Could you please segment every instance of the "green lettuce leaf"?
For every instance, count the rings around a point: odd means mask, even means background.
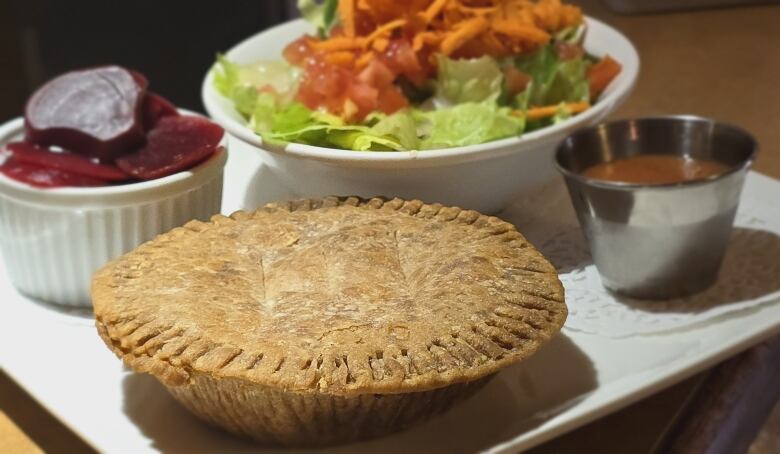
[[[265,63],[249,65],[238,65],[219,55],[214,71],[214,86],[222,94],[232,100],[236,108],[248,121],[249,126],[269,144],[283,144],[291,142],[364,151],[420,150],[476,144],[520,134],[525,126],[523,118],[510,115],[510,108],[499,108],[495,103],[501,92],[503,76],[495,61],[488,58],[470,61],[446,63],[450,71],[458,72],[461,67],[466,69],[459,76],[446,77],[445,90],[458,104],[451,107],[430,111],[408,109],[389,115],[379,113],[371,114],[363,124],[346,124],[342,118],[309,109],[300,103],[276,94],[288,91],[294,94],[297,89],[297,77],[288,64],[272,65]],[[526,91],[516,102],[524,105],[530,92]],[[274,94],[264,91],[266,87],[274,88]],[[480,101],[461,101],[472,98]]]
[[[238,79],[239,70],[237,65],[228,60],[223,54],[217,54],[217,60],[212,70],[213,76],[213,84],[216,90],[224,96],[230,98],[233,88],[239,84]]]
[[[231,62],[219,54],[217,62],[213,70],[214,74],[214,87],[224,96],[231,99],[237,111],[246,117],[248,117],[252,114],[258,94],[257,90],[249,84],[242,83],[240,76],[241,71],[239,66]]]
[[[393,139],[399,145],[401,150],[417,150],[420,146],[420,142],[417,131],[417,124],[410,110],[403,110],[380,119],[377,123],[372,126],[369,132],[376,136]]]
[[[357,151],[398,151],[406,149],[398,142],[389,137],[375,135],[367,131],[333,129],[328,131],[327,140],[328,142],[341,148]]]
[[[256,105],[257,112],[253,117],[253,127],[268,144],[283,144],[291,142],[360,151],[392,151],[433,149],[477,144],[522,134],[525,120],[510,114],[511,109],[483,103],[466,103],[450,108],[426,112],[418,110],[405,110],[391,115],[375,114],[370,117],[371,126],[346,124],[338,117],[313,111],[297,102],[273,111],[273,98],[260,96]]]
[[[423,135],[421,143],[421,149],[434,149],[478,144],[522,134],[524,123],[522,119],[510,114],[510,109],[482,103],[463,103],[450,108],[424,112],[416,111],[415,115]]]
[[[331,143],[346,149],[361,151],[391,151],[414,150],[419,149],[420,142],[417,133],[417,125],[410,111],[403,110],[391,115],[375,112],[366,119],[365,126],[348,128],[337,126],[329,129],[327,139]]]
[[[321,1],[311,0],[298,0],[297,5],[302,17],[316,27],[321,38],[327,37],[330,31],[337,21],[337,16],[338,0],[325,0]]]
[[[249,116],[249,127],[259,133],[266,133],[272,130],[274,123],[274,116],[277,112],[278,108],[276,98],[272,95],[268,93],[259,93],[255,99],[254,107]]]
[[[553,42],[563,42],[571,44],[582,44],[585,38],[587,31],[587,27],[584,25],[577,25],[573,26],[567,27],[557,32],[553,37]]]
[[[483,102],[490,103],[495,103],[501,94],[503,85],[503,74],[498,64],[492,57],[486,56],[476,59],[453,60],[443,56],[438,56],[438,75],[435,94],[437,103],[446,106],[472,102],[477,103]]]
[[[556,74],[551,83],[547,88],[547,92],[544,99],[547,105],[563,102],[573,102],[588,101],[590,98],[587,74],[588,63],[581,57],[560,62],[557,69]]]
[[[359,151],[393,151],[406,149],[399,141],[391,135],[384,135],[381,130],[389,128],[388,123],[382,123],[385,119],[379,121],[374,127],[381,126],[377,131],[373,131],[373,127],[362,125],[347,125],[341,118],[331,115],[310,110],[300,103],[293,103],[267,116],[268,111],[263,112],[264,123],[259,121],[259,114],[254,117],[257,121],[255,129],[263,138],[267,142],[271,144],[282,144],[292,142],[319,146],[340,148]]]
[[[528,95],[528,102],[532,105],[545,105],[544,101],[549,87],[554,80],[559,62],[554,47],[549,45],[541,48],[532,54],[515,58],[516,67],[532,77],[532,85],[529,87],[531,90]]]
[[[557,104],[563,102],[587,101],[589,97],[589,89],[586,72],[589,64],[585,58],[581,57],[569,60],[563,61],[558,58],[554,45],[550,44],[529,55],[515,58],[515,63],[518,68],[528,74],[533,78],[528,101],[530,105],[539,106]]]
[[[556,113],[551,120],[552,124],[557,124],[570,118],[571,118],[571,113],[566,107],[566,103],[561,103],[558,108]]]
[[[524,119],[510,114],[510,109],[482,103],[465,103],[449,108],[434,111],[406,110],[388,116],[380,114],[372,115],[373,126],[345,124],[340,118],[312,111],[300,104],[296,103],[280,110],[272,116],[272,126],[270,130],[258,131],[268,143],[292,142],[362,151],[425,150],[479,144],[507,137],[516,136],[523,132]]]
[[[329,125],[316,117],[312,111],[301,104],[296,102],[282,108],[272,114],[269,123],[271,127],[268,131],[257,130],[265,140],[275,143],[282,142],[295,142],[315,145],[323,142],[326,135],[326,131]]]
[[[534,82],[530,82],[528,87],[522,92],[516,95],[510,104],[511,104],[514,110],[519,111],[524,113],[528,110],[530,96],[532,91],[533,83]],[[527,126],[527,121],[525,115],[515,117],[520,121],[521,125],[520,130],[525,133]]]
[[[261,90],[270,88],[278,94],[280,101],[287,103],[291,102],[296,93],[301,74],[299,69],[294,67],[283,61],[275,61],[259,62],[247,65],[240,65],[230,61],[222,55],[218,55],[216,64],[213,69],[213,83],[218,92],[233,101],[237,111],[248,119],[253,115],[258,98],[261,94]]]

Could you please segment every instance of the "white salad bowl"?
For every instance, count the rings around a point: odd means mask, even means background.
[[[478,145],[436,150],[391,152],[359,151],[343,150],[292,143],[282,147],[267,144],[249,128],[230,100],[224,97],[214,88],[212,70],[206,75],[202,88],[203,101],[209,115],[233,136],[255,148],[259,156],[289,193],[301,197],[336,195],[380,196],[410,198],[473,209],[486,213],[496,213],[509,204],[514,197],[558,177],[553,165],[553,156],[556,145],[575,130],[598,123],[625,101],[637,80],[640,64],[637,52],[628,39],[618,31],[595,19],[585,18],[588,29],[585,42],[585,51],[596,56],[611,55],[624,69],[590,109],[561,123],[523,135]],[[313,33],[313,27],[303,20],[297,19],[259,33],[234,47],[225,54],[228,59],[243,64],[264,60],[280,60],[285,46],[305,33]]]
[[[39,189],[0,175],[0,250],[11,281],[22,293],[40,300],[65,306],[91,308],[90,289],[92,274],[109,261],[164,232],[194,219],[206,220],[220,211],[223,185],[223,172],[228,153],[224,147],[206,161],[192,169],[151,181],[104,187]],[[18,117],[0,126],[0,144],[20,140],[24,134],[24,120]]]

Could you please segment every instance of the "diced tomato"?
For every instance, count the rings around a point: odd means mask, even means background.
[[[387,57],[391,59],[394,63],[399,72],[410,72],[419,71],[421,67],[416,55],[408,41],[404,40],[393,40],[390,44],[386,53]]]
[[[336,97],[343,93],[348,86],[350,77],[340,71],[334,70],[318,72],[312,79],[316,92],[326,97]]]
[[[424,76],[423,80],[417,86],[421,86],[429,79],[436,76],[437,72],[437,64],[436,59],[430,48],[424,48],[418,52],[418,60],[422,68],[422,76]]]
[[[564,42],[560,42],[555,44],[555,49],[559,59],[566,61],[567,60],[571,60],[580,57],[584,55],[584,50],[582,46],[578,44],[573,44]]]
[[[352,73],[344,68],[329,64],[317,56],[309,58],[301,81],[296,99],[312,110],[323,107],[332,113],[337,114],[341,113],[345,94],[353,79]]]
[[[409,42],[405,40],[392,40],[383,56],[383,60],[390,70],[400,75],[404,75],[407,79],[416,85],[421,85],[428,79],[428,75]]]
[[[408,106],[409,102],[394,83],[401,74],[414,83],[422,84],[428,78],[423,67],[418,60],[407,40],[397,40],[390,44],[386,53],[373,60],[364,68],[358,69],[328,62],[323,55],[312,50],[306,41],[299,41],[285,49],[285,55],[288,60],[305,68],[298,91],[296,99],[311,109],[324,108],[332,114],[341,115],[350,120],[361,120],[371,112],[378,110],[391,113]]]
[[[528,74],[512,66],[509,66],[504,69],[505,85],[506,90],[509,96],[512,97],[524,91],[532,79]]]
[[[373,60],[358,76],[359,81],[368,85],[378,88],[386,87],[392,84],[396,78],[396,75],[383,63],[379,60]]]
[[[346,97],[357,107],[357,111],[354,116],[360,120],[377,108],[379,94],[379,90],[373,87],[361,83],[357,83],[350,86]]]
[[[393,85],[391,85],[381,90],[379,95],[377,108],[387,114],[391,114],[403,108],[408,107],[409,103],[408,99],[403,94],[399,88]]]
[[[594,98],[601,94],[608,87],[611,82],[622,70],[622,66],[617,61],[606,55],[603,59],[589,68],[587,75],[589,82],[591,98]]]
[[[283,54],[284,58],[291,64],[296,65],[303,65],[308,57],[313,56],[313,48],[312,50],[308,42],[312,39],[309,35],[305,35],[291,43],[284,49]]]
[[[300,102],[310,109],[316,109],[320,104],[322,100],[322,97],[311,90],[311,88],[309,84],[302,83],[299,88],[298,92],[296,96],[296,100]]]

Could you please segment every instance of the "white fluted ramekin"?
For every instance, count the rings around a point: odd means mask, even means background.
[[[222,147],[213,157],[193,169],[155,180],[125,185],[90,188],[68,188],[40,189],[9,179],[0,173],[0,250],[11,281],[25,295],[48,302],[73,307],[91,308],[89,289],[92,274],[104,264],[156,236],[193,219],[205,220],[220,211],[222,195],[224,165],[227,159],[227,151]],[[23,136],[23,119],[17,118],[0,126],[0,144],[18,140]]]

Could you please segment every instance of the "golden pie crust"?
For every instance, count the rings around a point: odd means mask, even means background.
[[[254,213],[238,212],[229,217],[217,215],[208,223],[193,221],[156,238],[106,266],[94,276],[92,292],[97,328],[105,343],[135,371],[154,374],[180,402],[203,419],[263,442],[290,445],[321,445],[380,435],[399,429],[447,408],[451,403],[475,391],[500,369],[527,358],[561,329],[567,315],[563,289],[553,266],[507,222],[471,211],[415,201],[326,197],[267,205]]]

